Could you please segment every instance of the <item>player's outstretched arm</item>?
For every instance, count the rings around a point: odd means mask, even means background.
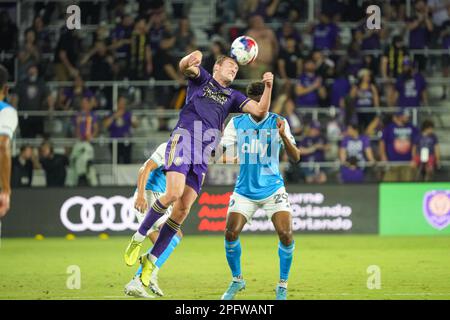
[[[273,85],[274,75],[270,72],[266,72],[263,76],[262,82],[266,85],[263,93],[259,102],[251,100],[243,107],[243,112],[251,114],[259,118],[263,118],[269,111],[271,101],[271,97]]]
[[[202,53],[198,50],[197,50],[182,58],[179,63],[179,66],[181,73],[187,77],[194,78],[198,76],[200,72],[199,67],[202,61]]]
[[[134,204],[135,209],[142,213],[146,213],[148,206],[145,195],[145,187],[149,176],[152,171],[158,168],[158,166],[152,159],[148,159],[139,170],[138,177],[137,187],[138,191],[137,192],[137,197]]]
[[[282,120],[278,118],[277,121],[277,125],[279,132],[281,138],[289,158],[296,163],[300,161],[301,154],[299,148],[296,146],[294,137],[292,135],[288,124],[286,120]]]
[[[2,135],[0,138],[0,181],[1,185],[0,202],[0,218],[6,214],[9,209],[9,202],[11,191],[10,185],[11,167],[11,160],[10,139],[8,136]]]

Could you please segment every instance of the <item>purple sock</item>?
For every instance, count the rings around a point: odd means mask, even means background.
[[[148,231],[158,219],[162,217],[165,213],[167,209],[167,208],[163,206],[159,200],[156,200],[153,204],[149,211],[142,222],[138,230],[138,231],[141,235],[146,236]]]
[[[154,245],[151,251],[151,255],[155,256],[157,259],[164,252],[170,243],[173,237],[178,231],[180,229],[180,225],[171,219],[169,218],[160,230],[160,233],[157,240]]]

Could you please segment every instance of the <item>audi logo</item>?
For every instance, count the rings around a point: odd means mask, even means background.
[[[114,196],[110,198],[106,198],[101,196],[95,196],[88,199],[80,196],[76,196],[68,199],[64,202],[60,210],[60,218],[64,226],[71,231],[76,232],[81,232],[89,230],[98,232],[107,230],[116,231],[123,231],[128,229],[135,230],[139,227],[137,220],[133,211],[133,198],[128,198],[121,196]],[[79,215],[81,222],[73,223],[69,217],[69,211],[71,216],[76,213]],[[120,222],[116,221],[116,206],[120,206]],[[96,206],[100,208],[100,222],[95,222],[97,217]]]

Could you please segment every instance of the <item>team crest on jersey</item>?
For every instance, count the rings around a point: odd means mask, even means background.
[[[176,166],[180,166],[182,164],[183,160],[181,157],[177,157],[174,159],[174,163]]]
[[[424,195],[423,206],[423,212],[426,219],[433,227],[439,230],[442,230],[450,224],[450,190],[435,190],[428,192]]]

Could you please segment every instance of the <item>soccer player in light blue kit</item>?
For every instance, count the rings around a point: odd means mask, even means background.
[[[287,120],[274,113],[268,112],[263,117],[259,118],[249,114],[233,117],[225,129],[221,144],[226,150],[237,145],[237,152],[240,165],[240,172],[229,204],[225,234],[225,248],[227,261],[232,273],[233,279],[228,288],[222,296],[222,300],[232,300],[237,293],[245,288],[245,282],[242,276],[240,260],[242,250],[239,239],[239,235],[246,223],[251,221],[252,217],[258,208],[263,209],[268,217],[272,221],[280,239],[278,247],[278,252],[280,264],[280,279],[275,291],[277,300],[285,300],[287,295],[287,283],[294,250],[294,242],[292,232],[292,222],[291,209],[282,176],[279,170],[279,154],[281,146],[285,148],[289,157],[297,163],[300,159],[300,152],[292,135]],[[264,84],[259,82],[250,84],[247,90],[247,95],[257,102],[264,89]]]
[[[2,65],[0,65],[0,219],[6,215],[10,207],[10,202],[11,188],[10,184],[11,174],[11,143],[13,136],[18,124],[18,117],[16,109],[6,102],[9,88],[7,84],[9,75],[7,69]],[[1,228],[1,220],[0,222],[0,230]]]
[[[140,169],[138,176],[137,188],[134,195],[134,211],[140,225],[145,217],[148,207],[151,207],[158,198],[166,192],[166,177],[163,170],[165,159],[165,151],[168,143],[162,143]],[[158,284],[158,273],[159,269],[167,260],[170,255],[181,240],[182,234],[180,230],[173,237],[171,241],[156,263],[156,267],[152,273],[149,286],[152,292],[163,297],[163,293]],[[139,297],[148,298],[152,297],[147,292],[140,279],[142,268],[140,266],[134,277],[125,287],[125,294],[132,296]],[[171,205],[165,214],[159,219],[155,223],[148,231],[147,235],[151,242],[155,243],[158,237],[160,228],[166,221],[172,211]],[[128,262],[126,256],[125,259],[130,267],[133,263]]]

